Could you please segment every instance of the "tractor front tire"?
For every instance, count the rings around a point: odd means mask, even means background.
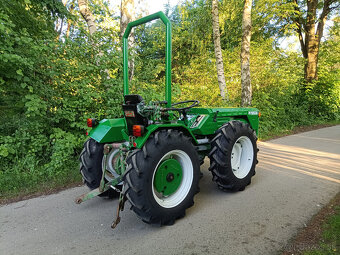
[[[189,138],[183,135],[183,133],[177,130],[168,129],[159,131],[153,134],[147,141],[141,149],[137,149],[131,152],[127,159],[127,169],[123,176],[124,184],[123,191],[131,205],[131,209],[146,223],[160,225],[170,225],[174,224],[175,220],[184,217],[186,209],[190,207],[194,204],[194,196],[199,190],[198,184],[200,173],[199,159],[196,151]]]
[[[255,133],[248,124],[240,121],[230,121],[218,129],[215,136],[212,140],[212,148],[209,154],[210,162],[210,167],[209,169],[212,173],[213,179],[221,190],[226,191],[240,191],[244,190],[246,186],[250,184],[252,176],[255,175],[255,167],[257,163],[257,153],[258,149],[256,144],[257,138]]]
[[[102,176],[102,170],[103,150],[104,144],[98,143],[94,139],[90,138],[84,143],[84,147],[80,155],[80,172],[82,175],[84,184],[91,190],[95,189],[99,187]],[[118,197],[120,195],[115,190],[110,189],[98,196],[104,197],[106,196],[110,198]]]

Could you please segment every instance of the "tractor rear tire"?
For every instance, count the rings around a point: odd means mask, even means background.
[[[240,191],[244,190],[246,186],[250,184],[252,176],[255,175],[255,167],[257,163],[257,153],[258,151],[256,143],[257,139],[255,131],[246,123],[239,121],[230,121],[218,129],[215,136],[211,141],[212,148],[209,154],[210,161],[210,165],[209,169],[212,173],[213,181],[216,182],[219,188],[224,191]]]
[[[103,150],[104,144],[98,143],[94,139],[90,138],[84,143],[84,147],[80,155],[80,172],[82,175],[84,184],[91,190],[95,189],[99,187],[102,176],[102,170]],[[110,189],[98,196],[112,198],[119,197],[119,193],[112,189]]]
[[[175,220],[184,217],[186,209],[190,207],[194,204],[194,196],[199,190],[198,186],[200,173],[199,159],[196,151],[189,138],[183,135],[183,133],[177,130],[170,129],[158,131],[151,136],[141,149],[137,149],[131,152],[127,159],[127,169],[123,176],[124,183],[123,187],[123,191],[131,205],[131,209],[146,223],[160,225],[170,225],[174,224]]]

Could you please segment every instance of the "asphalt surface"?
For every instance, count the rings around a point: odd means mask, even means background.
[[[289,244],[289,240],[296,234],[321,207],[328,203],[333,196],[340,191],[340,125],[259,143],[260,152],[258,156],[259,162],[256,174],[244,192],[226,193],[219,190],[211,180],[211,174],[207,170],[209,162],[207,159],[202,168],[204,175],[200,182],[201,191],[195,198],[195,205],[187,211],[186,217],[177,221],[173,226],[165,227],[150,226],[144,223],[130,210],[128,203],[122,215],[121,223],[113,231],[110,227],[117,205],[117,200],[106,200],[98,197],[79,205],[74,203],[74,198],[87,191],[85,187],[74,188],[53,195],[45,196],[6,205],[0,207],[0,255],[39,254],[158,254],[277,254]]]

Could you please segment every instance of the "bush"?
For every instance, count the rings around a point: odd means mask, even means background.
[[[3,95],[3,99],[0,103],[0,111],[6,121],[5,125],[0,125],[0,196],[12,193],[19,189],[24,184],[30,186],[49,181],[65,180],[66,176],[77,172],[78,156],[86,136],[86,119],[90,117],[115,117],[121,114],[120,107],[122,96],[122,81],[119,70],[121,58],[120,52],[100,42],[100,34],[89,42],[84,37],[80,37],[75,40],[67,40],[62,43],[53,38],[33,39],[24,29],[18,31],[6,15],[0,13],[0,27],[1,33],[5,33],[9,37],[0,37],[0,50],[5,53],[0,55],[0,90]]]
[[[327,76],[321,75],[318,80],[306,85],[305,94],[305,98],[309,106],[309,110],[310,114],[322,119],[329,120],[340,120],[340,81],[335,77],[337,76],[331,75]]]

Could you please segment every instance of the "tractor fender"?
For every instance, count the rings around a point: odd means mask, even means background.
[[[136,145],[135,147],[140,149],[143,146],[150,136],[151,135],[157,131],[164,129],[175,129],[181,131],[187,136],[192,138],[193,140],[193,144],[196,145],[198,144],[197,140],[190,130],[184,125],[183,124],[175,123],[171,123],[167,124],[153,124],[147,127],[146,130],[147,130],[146,134],[141,137],[138,137],[135,141]]]
[[[98,125],[93,128],[89,133],[89,136],[99,143],[109,143],[121,141],[125,141],[126,139],[127,138],[123,135],[128,131],[126,131],[127,129],[126,122],[124,118],[118,118],[114,119],[104,119],[100,121]]]

